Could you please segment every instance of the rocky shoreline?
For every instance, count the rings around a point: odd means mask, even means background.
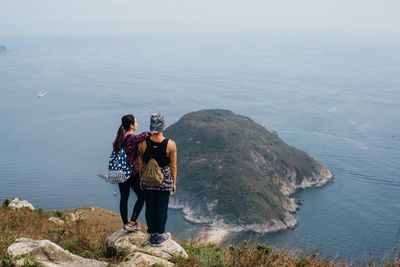
[[[272,220],[262,224],[236,224],[226,223],[222,217],[212,217],[199,215],[202,211],[197,211],[191,208],[189,204],[181,201],[175,198],[171,198],[169,207],[173,209],[178,209],[183,213],[184,219],[193,224],[204,224],[204,229],[195,237],[199,240],[203,240],[216,243],[220,243],[229,238],[233,234],[241,232],[250,231],[257,233],[263,234],[287,230],[295,228],[298,223],[293,214],[299,210],[299,205],[295,198],[291,196],[298,191],[313,188],[319,188],[327,184],[333,180],[334,176],[325,166],[321,165],[317,172],[311,177],[303,179],[301,183],[297,185],[293,183],[283,185],[279,188],[283,194],[287,196],[287,202],[285,206],[286,211],[284,220]],[[210,203],[206,206],[212,206],[214,203]]]

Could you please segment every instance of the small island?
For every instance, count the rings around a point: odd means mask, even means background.
[[[293,148],[280,139],[277,133],[262,126],[247,117],[235,114],[227,110],[214,109],[188,113],[177,122],[166,129],[166,135],[175,141],[179,150],[178,163],[179,176],[178,181],[178,193],[172,200],[172,207],[181,209],[189,222],[210,224],[215,229],[223,231],[252,231],[262,233],[277,231],[295,227],[297,222],[293,214],[298,209],[298,205],[291,195],[298,189],[323,186],[333,178],[332,173],[324,166],[299,149]]]
[[[6,53],[7,51],[7,47],[3,46],[0,45],[0,53]]]

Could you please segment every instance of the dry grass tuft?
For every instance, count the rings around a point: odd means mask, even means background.
[[[376,261],[366,261],[358,263],[348,263],[336,261],[332,258],[324,258],[316,252],[306,254],[295,251],[282,251],[265,244],[256,243],[250,244],[245,241],[240,246],[234,247],[235,246],[222,247],[214,244],[210,244],[195,242],[186,242],[184,241],[180,243],[189,253],[190,259],[173,259],[177,267],[236,267],[279,267],[283,266],[292,267],[331,267],[336,266],[341,267],[360,266],[379,267],[377,266],[392,267],[400,267],[400,262],[398,259],[390,262],[377,263]]]

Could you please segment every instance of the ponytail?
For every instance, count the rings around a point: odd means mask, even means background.
[[[124,131],[122,123],[117,132],[117,134],[115,140],[113,144],[113,148],[116,154],[118,154],[122,146],[124,133]]]
[[[125,131],[129,130],[129,128],[131,124],[135,124],[135,117],[131,114],[130,114],[123,116],[121,119],[121,124],[119,128],[118,129],[116,137],[113,144],[113,148],[116,154],[118,154],[123,145]]]

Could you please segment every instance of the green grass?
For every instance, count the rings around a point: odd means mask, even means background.
[[[189,259],[182,259],[182,258],[174,260],[176,266],[180,266],[184,267],[189,266],[202,266],[219,267],[230,266],[229,261],[227,257],[226,251],[221,247],[217,245],[213,244],[200,244],[196,242],[188,242],[183,244],[182,244],[185,249],[189,255]]]
[[[282,266],[294,267],[301,266],[319,267],[338,266],[348,266],[343,263],[337,263],[332,259],[327,258],[323,259],[318,257],[318,254],[314,253],[307,255],[298,253],[294,251],[280,251],[266,244],[254,243],[250,244],[245,241],[239,246],[221,246],[213,244],[201,243],[202,242],[185,242],[182,244],[189,254],[189,259],[175,259],[174,262],[176,267],[243,267],[253,266],[251,267]]]
[[[2,204],[2,208],[7,208],[10,203],[10,200],[9,199],[5,199]]]
[[[55,215],[53,216],[64,221],[66,221],[66,217],[63,212],[59,211],[54,211],[53,215]]]
[[[0,267],[11,267],[12,265],[12,261],[11,257],[4,255],[5,256],[0,256]]]

